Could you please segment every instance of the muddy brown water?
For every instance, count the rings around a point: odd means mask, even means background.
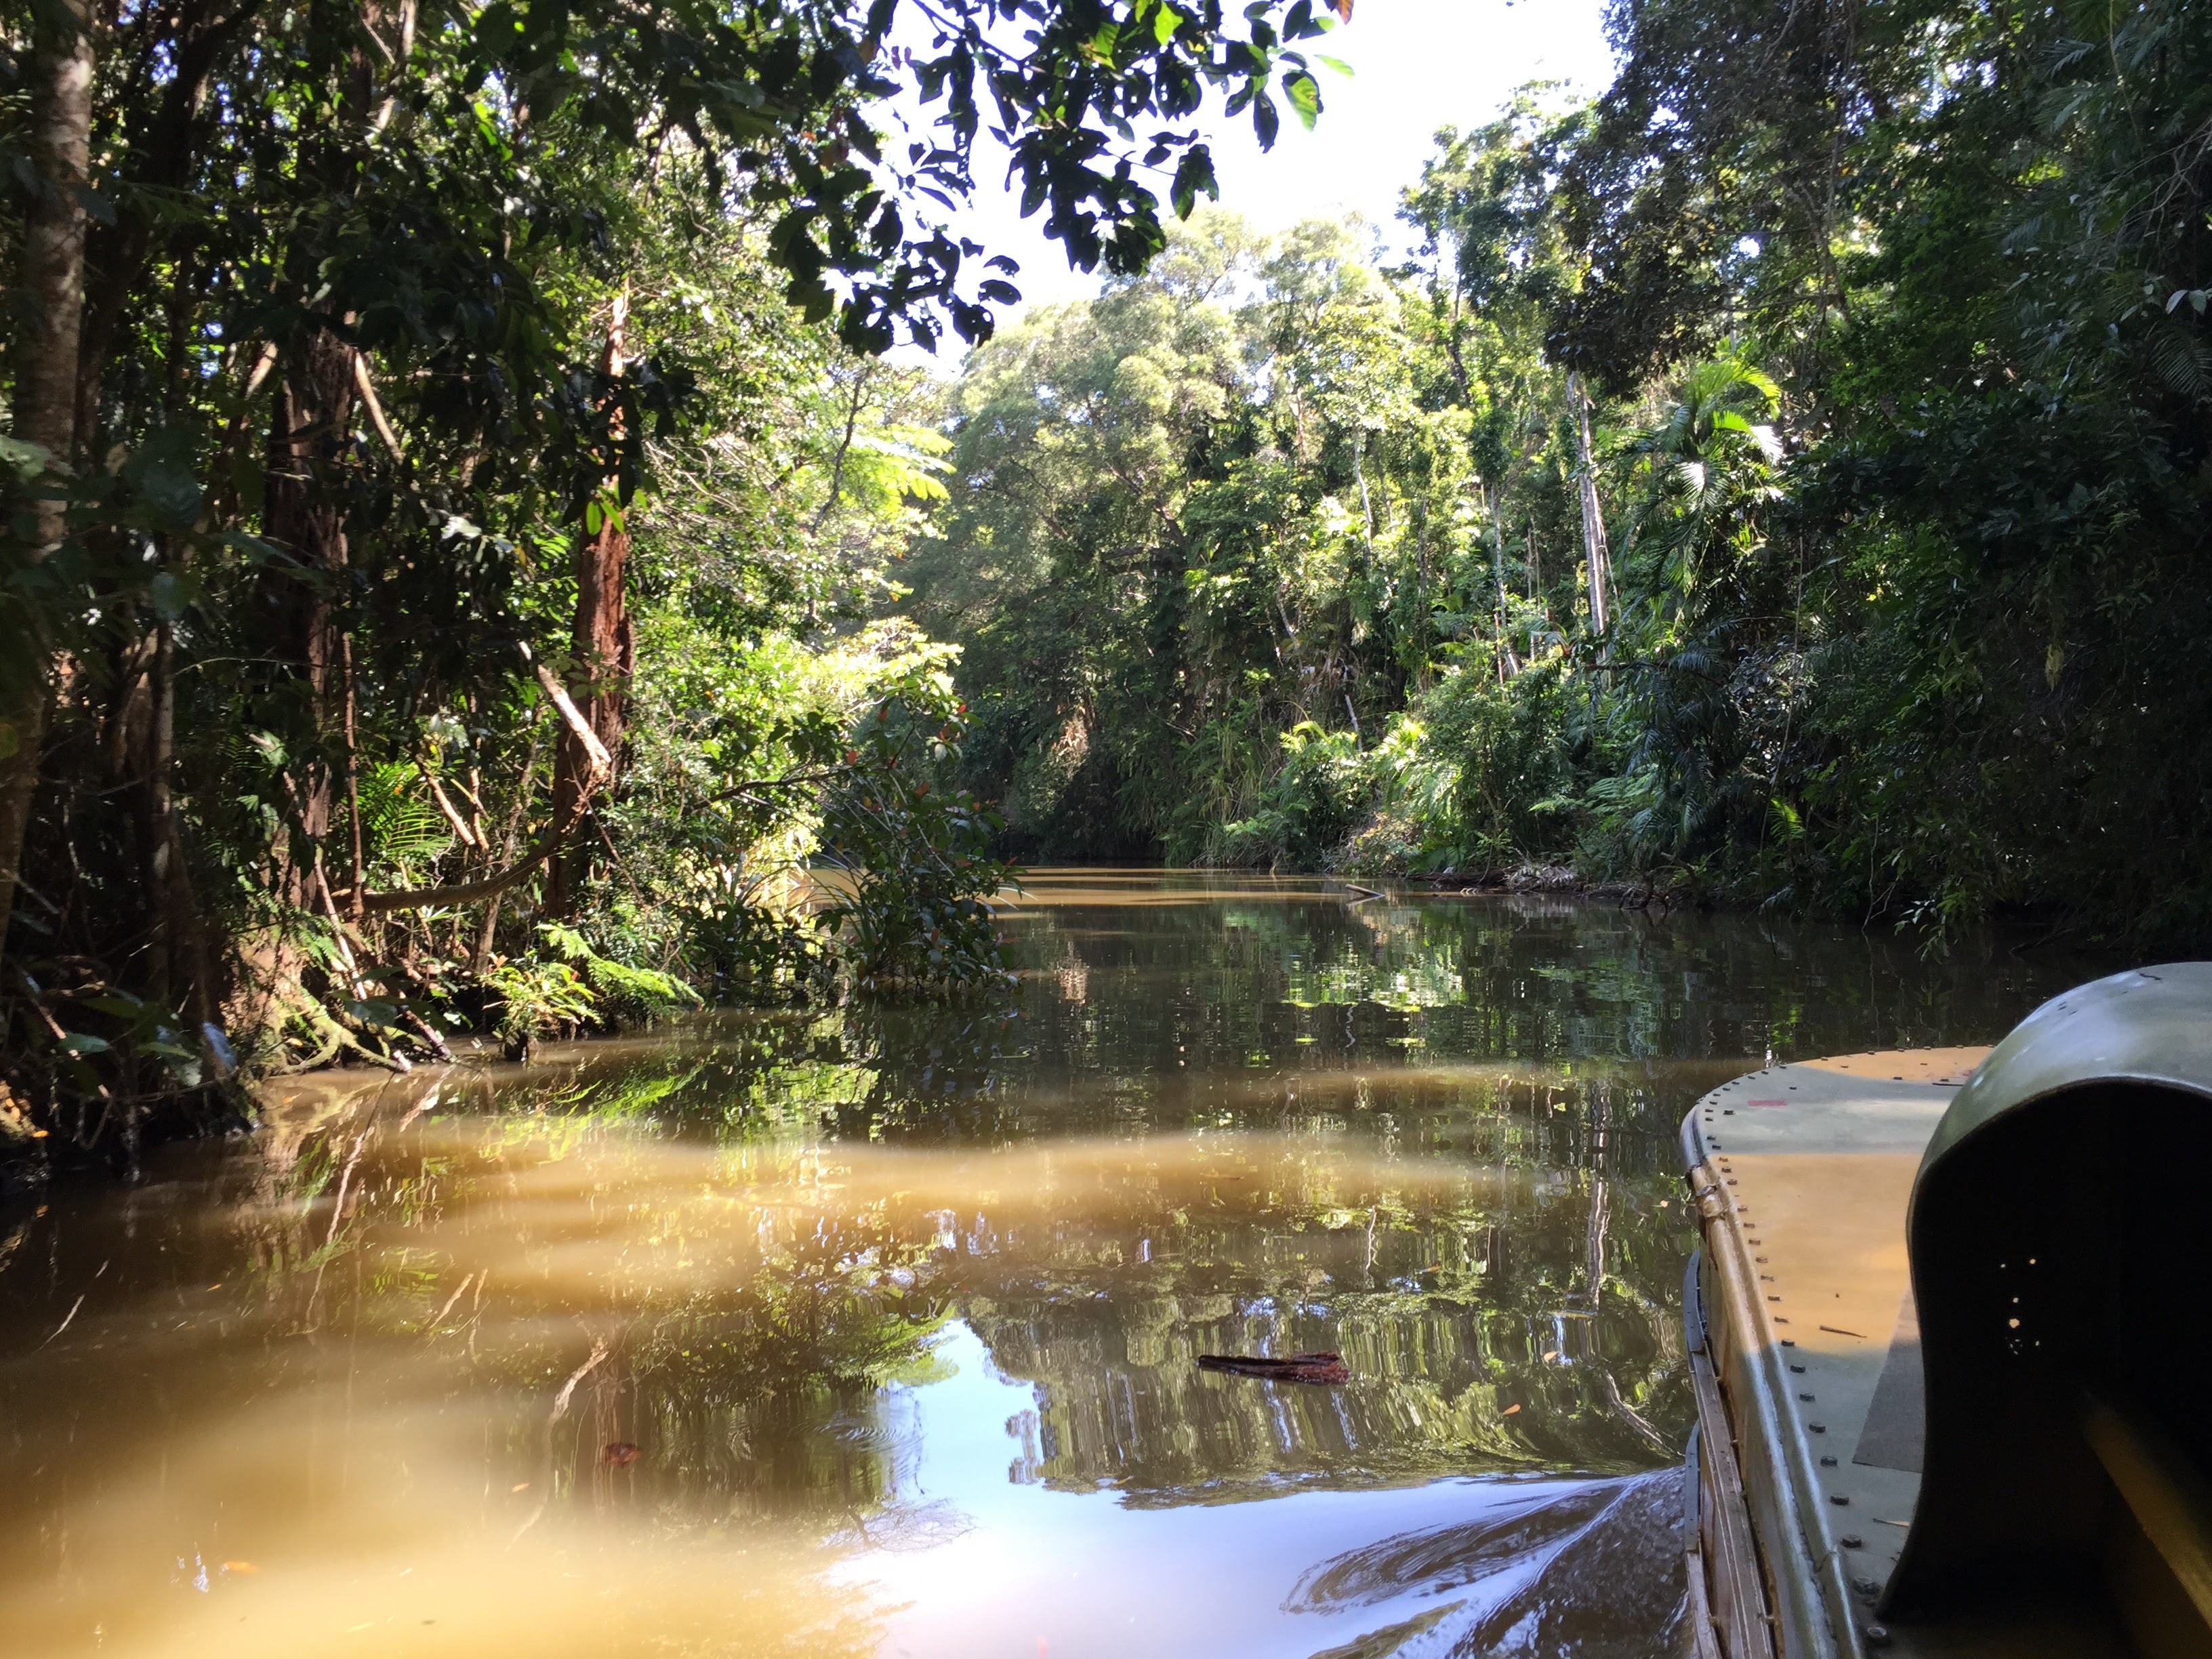
[[[1018,1659],[1665,1654],[1680,1636],[1679,1457],[1690,1416],[1678,1312],[1690,1232],[1674,1166],[1676,1120],[1705,1088],[1776,1055],[1989,1040],[2075,974],[1974,945],[1931,963],[1898,940],[1737,916],[1635,917],[1599,902],[1490,896],[1364,902],[1318,881],[1092,871],[1035,874],[1006,921],[1023,988],[1005,1005],[720,1017],[520,1066],[307,1080],[271,1091],[268,1127],[246,1143],[169,1150],[137,1189],[71,1186],[0,1220],[0,1651],[28,1655],[900,1656]],[[1325,1388],[1200,1371],[1198,1355],[1340,1351],[1351,1380]]]

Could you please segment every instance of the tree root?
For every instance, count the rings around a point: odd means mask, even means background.
[[[275,1068],[276,1075],[297,1075],[329,1066],[342,1050],[349,1051],[368,1063],[402,1075],[413,1068],[402,1058],[369,1046],[349,1032],[315,999],[295,988],[278,993],[278,1001],[320,1039],[321,1046],[314,1054],[301,1061]]]

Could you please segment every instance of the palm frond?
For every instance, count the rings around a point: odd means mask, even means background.
[[[422,863],[440,857],[453,845],[449,826],[434,807],[415,793],[416,778],[413,769],[400,763],[386,763],[361,769],[357,781],[365,861],[372,867]]]

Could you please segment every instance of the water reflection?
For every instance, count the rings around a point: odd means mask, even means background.
[[[1008,924],[1028,971],[1018,1005],[721,1019],[541,1066],[291,1090],[255,1147],[176,1152],[146,1188],[65,1192],[0,1225],[1,1624],[21,1652],[917,1654],[1655,1654],[1672,1641],[1680,1589],[1672,1464],[1688,1419],[1677,1308],[1687,1229],[1674,1195],[1672,1125],[1689,1097],[1762,1054],[1987,1038],[2064,976],[1998,957],[1932,966],[1854,937],[1692,917],[1659,929],[1596,907],[1489,900],[1350,906],[1317,884],[1100,873],[1037,880]],[[1200,1372],[1198,1353],[1340,1350],[1352,1381],[1316,1389]]]

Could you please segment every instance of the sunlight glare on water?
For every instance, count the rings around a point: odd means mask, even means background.
[[[1678,1310],[1689,1234],[1674,1169],[1673,1125],[1695,1095],[1761,1057],[1990,1038],[2054,985],[2002,956],[1924,963],[1895,944],[1731,918],[1638,919],[1598,903],[1448,898],[1351,906],[1320,882],[1061,872],[1035,878],[1007,921],[1024,988],[1001,1004],[721,1017],[634,1041],[568,1048],[538,1066],[298,1081],[273,1092],[270,1127],[247,1145],[170,1149],[142,1188],[71,1187],[0,1218],[0,1631],[24,1655],[287,1655],[1330,1656],[1662,1654],[1679,1626],[1678,1459],[1689,1419]],[[1350,1382],[1313,1387],[1200,1372],[1197,1355],[1340,1351]]]

